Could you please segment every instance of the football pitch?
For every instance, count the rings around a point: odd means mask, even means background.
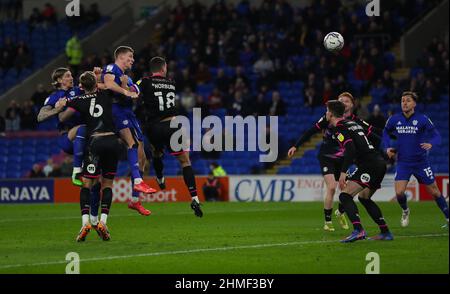
[[[323,207],[321,203],[224,203],[217,202],[203,204],[204,218],[194,217],[188,203],[172,203],[144,204],[154,212],[148,217],[141,216],[127,208],[125,204],[114,203],[108,221],[112,239],[107,242],[100,240],[95,231],[91,231],[84,243],[76,243],[75,238],[81,226],[79,204],[19,205],[0,205],[0,273],[65,273],[67,252],[77,252],[80,257],[80,273],[196,273],[200,274],[257,273],[269,274],[276,273],[364,273],[367,265],[366,256],[369,252],[377,252],[380,258],[380,273],[449,273],[449,247],[448,230],[442,229],[444,218],[434,202],[411,203],[411,220],[409,228],[401,228],[399,222],[401,210],[396,203],[382,203],[381,207],[395,237],[395,241],[360,241],[350,244],[342,244],[338,241],[349,234],[351,230],[343,231],[335,220],[336,232],[323,232]],[[379,231],[363,208],[359,206],[363,223],[370,237]]]

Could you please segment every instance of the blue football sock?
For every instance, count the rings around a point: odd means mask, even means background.
[[[403,210],[407,210],[408,208],[407,201],[407,197],[405,193],[401,194],[403,195],[397,195],[397,197],[396,197],[399,204]]]
[[[440,195],[442,196],[435,198],[435,200],[438,206],[444,214],[446,219],[450,218],[449,217],[449,212],[447,203],[444,196]]]
[[[83,155],[85,144],[85,137],[86,127],[84,126],[80,126],[76,132],[76,136],[73,143],[74,155],[74,159],[73,166],[77,168],[81,168],[83,160]]]
[[[133,180],[136,178],[141,178],[140,172],[139,169],[138,156],[138,152],[137,148],[129,148],[127,152],[128,160],[131,170],[131,175]]]
[[[91,188],[90,207],[90,211],[91,209],[90,215],[94,216],[98,216],[98,211],[100,199],[100,193],[101,185],[102,184],[98,183]]]

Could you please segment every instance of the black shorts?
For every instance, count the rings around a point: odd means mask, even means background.
[[[338,158],[336,159],[324,156],[324,155],[319,154],[318,158],[320,163],[321,171],[323,176],[330,174],[334,175],[335,176],[335,180],[338,181],[339,180],[342,166],[342,159]]]
[[[114,179],[117,169],[119,154],[121,147],[117,135],[109,135],[107,136],[95,136],[90,138],[86,146],[85,155],[83,165],[83,177],[90,178],[98,178],[101,174],[103,178],[110,179]]]
[[[349,176],[348,180],[355,182],[364,187],[368,188],[372,190],[376,190],[380,188],[384,177],[386,173],[386,165],[385,161],[381,159],[382,160],[370,161],[366,162],[358,165],[355,171]]]
[[[164,121],[160,122],[152,123],[147,126],[147,134],[149,141],[152,146],[156,151],[163,152],[166,147],[171,155],[179,155],[189,150],[189,135],[184,130],[180,124],[175,128],[170,128],[170,121]],[[177,146],[171,144],[171,139],[174,134],[176,135],[173,138]],[[184,134],[181,136],[179,135]]]

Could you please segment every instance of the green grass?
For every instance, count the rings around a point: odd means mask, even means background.
[[[364,273],[366,266],[366,253],[376,252],[380,255],[381,273],[449,273],[449,253],[448,230],[440,229],[445,220],[434,203],[411,203],[411,222],[408,228],[399,228],[400,209],[396,203],[382,203],[381,207],[396,239],[392,242],[361,241],[351,244],[342,244],[337,242],[350,232],[341,230],[335,221],[336,233],[322,232],[323,218],[322,203],[206,203],[203,208],[205,214],[202,220],[194,216],[187,203],[146,204],[154,213],[149,217],[143,217],[128,209],[125,204],[114,204],[108,222],[112,238],[109,242],[101,241],[93,231],[84,243],[75,243],[75,238],[81,225],[78,204],[50,205],[0,205],[0,273],[65,273],[65,257],[68,252],[77,252],[81,257],[80,273]],[[362,208],[361,210],[362,221],[371,236],[379,231]]]

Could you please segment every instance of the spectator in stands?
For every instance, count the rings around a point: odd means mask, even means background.
[[[385,98],[386,98],[386,102],[392,104],[399,103],[399,99],[401,98],[401,94],[402,94],[404,90],[403,89],[400,85],[399,81],[395,80],[394,80],[393,84],[393,88],[389,91]]]
[[[245,102],[243,98],[243,93],[240,91],[235,91],[234,93],[233,100],[230,105],[228,109],[228,114],[234,116],[240,115],[245,116],[247,113],[247,107]]]
[[[221,185],[218,179],[214,176],[212,172],[210,172],[206,181],[202,188],[205,196],[206,201],[218,201],[220,197],[221,192],[220,194]]]
[[[266,101],[263,93],[259,93],[257,96],[256,101],[254,107],[251,107],[252,111],[252,115],[257,116],[266,116],[269,112],[270,107]]]
[[[223,93],[227,92],[229,88],[229,86],[231,82],[229,78],[225,75],[225,71],[221,68],[219,69],[218,70],[217,75],[215,83],[216,87]]]
[[[374,76],[374,66],[370,63],[369,62],[367,58],[361,56],[358,60],[355,69],[355,78],[358,80],[367,81],[365,82],[371,81]]]
[[[14,65],[14,61],[16,56],[17,49],[15,45],[10,37],[6,37],[3,42],[3,46],[0,49],[0,67],[8,69],[12,67]]]
[[[38,164],[34,164],[31,171],[30,170],[29,177],[32,178],[44,178],[45,176],[45,175],[42,170],[42,167]]]
[[[56,11],[53,5],[49,3],[46,3],[44,8],[42,12],[42,17],[44,22],[48,25],[55,25],[57,21],[57,18]]]
[[[45,177],[49,177],[50,173],[54,170],[54,166],[53,161],[51,158],[47,160],[47,164],[45,165],[43,169],[43,174],[44,172]]]
[[[27,68],[31,67],[32,63],[32,60],[30,54],[26,52],[25,51],[23,47],[19,47],[17,51],[17,54],[14,63],[15,68],[19,71],[24,70],[22,69]]]
[[[19,131],[20,129],[20,110],[19,112],[14,109],[14,108],[9,111],[10,112],[7,111],[5,123],[5,129],[10,132],[13,131]]]
[[[364,120],[366,120],[367,119],[369,115],[369,110],[368,112],[367,106],[361,104],[361,101],[358,99],[356,99],[355,102],[356,105],[355,106],[353,113],[359,117],[360,118]]]
[[[20,126],[21,130],[35,130],[37,126],[37,116],[35,112],[34,111],[33,106],[31,101],[25,101],[20,114]]]
[[[38,84],[34,93],[31,98],[31,100],[36,108],[40,109],[44,104],[45,100],[46,100],[50,93],[46,91],[43,84]]]
[[[69,177],[72,175],[73,161],[73,157],[71,156],[66,156],[60,168],[62,178],[63,177]]]
[[[253,66],[254,72],[258,74],[260,74],[264,72],[269,73],[274,71],[274,65],[273,61],[269,58],[269,56],[267,52],[264,52],[261,57],[261,58],[257,60]]]
[[[28,20],[28,25],[30,30],[33,30],[36,26],[41,24],[43,21],[43,17],[41,13],[37,7],[36,7],[34,8],[33,8],[32,12]]]
[[[367,121],[369,124],[377,128],[382,129],[385,127],[386,121],[386,120],[378,104],[377,103],[374,107],[372,114],[369,117]]]
[[[181,72],[178,72],[175,79],[177,84],[177,88],[181,89],[185,89],[187,87],[191,88],[194,92],[196,89],[196,83],[191,74],[188,68],[184,68]]]
[[[422,91],[423,95],[422,97],[424,101],[422,102],[427,103],[432,103],[437,102],[439,101],[439,97],[438,92],[431,79],[427,79],[424,89]]]
[[[281,97],[279,92],[278,91],[274,91],[272,94],[272,100],[270,105],[269,106],[269,115],[272,116],[283,116],[287,113],[286,112],[285,104]]]
[[[317,95],[315,90],[314,87],[307,87],[309,88],[305,88],[304,97],[305,95],[305,106],[310,107],[315,107],[320,106],[321,102],[321,100],[319,96]]]
[[[224,107],[223,95],[222,94],[219,90],[218,88],[214,88],[214,89],[208,98],[208,108],[212,110]]]
[[[10,113],[14,111],[16,113],[20,113],[21,110],[19,106],[15,100],[11,100],[8,107],[5,112],[5,118],[10,117]]]
[[[226,171],[224,170],[222,166],[221,166],[216,162],[212,162],[210,165],[210,169],[214,177],[223,177],[227,175]]]
[[[62,177],[62,174],[60,165],[55,164],[53,165],[53,169],[48,175],[48,177],[53,178]]]
[[[394,82],[392,78],[391,73],[389,70],[385,70],[383,74],[382,82],[384,87],[388,89],[392,89],[393,88],[393,84]]]
[[[78,38],[78,34],[79,33],[75,32],[72,37],[67,41],[66,46],[66,50],[65,48],[67,59],[68,57],[68,63],[73,72],[74,76],[77,76],[82,60],[83,55],[83,51],[80,40]]]
[[[201,84],[208,83],[211,79],[211,75],[208,67],[205,63],[201,62],[200,63],[197,70],[195,74],[195,79],[197,83],[197,84]]]
[[[327,80],[324,85],[324,87],[322,93],[322,104],[325,105],[330,100],[334,99],[334,95],[335,95],[330,81]]]

